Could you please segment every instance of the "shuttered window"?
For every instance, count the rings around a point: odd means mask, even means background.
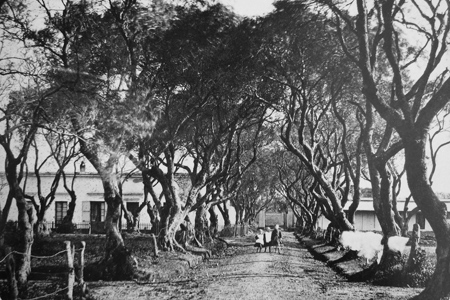
[[[91,201],[90,204],[90,221],[93,222],[104,222],[105,218],[105,202],[97,202]]]

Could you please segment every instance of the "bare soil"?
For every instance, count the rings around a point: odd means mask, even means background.
[[[174,272],[166,267],[166,272],[171,276],[155,276],[147,281],[107,282],[89,282],[90,298],[99,300],[114,299],[256,299],[345,299],[350,300],[373,299],[408,299],[418,294],[422,289],[375,286],[365,283],[352,283],[347,281],[324,263],[315,259],[305,246],[298,242],[292,233],[286,232],[283,235],[283,249],[281,254],[265,252],[257,253],[252,244],[251,239],[234,241],[234,246],[229,247],[227,251],[228,255],[221,257],[213,257],[206,261],[190,268],[182,268],[182,271]],[[165,265],[161,264],[162,270]]]

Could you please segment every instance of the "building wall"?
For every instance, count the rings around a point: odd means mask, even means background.
[[[74,189],[77,195],[77,199],[73,222],[79,224],[89,224],[91,217],[91,203],[104,203],[103,187],[100,179],[98,175],[89,173],[90,174],[78,174],[75,182]],[[123,184],[123,199],[126,205],[129,203],[141,204],[144,198],[142,179],[138,176],[131,178]],[[46,213],[46,221],[52,223],[56,223],[56,202],[70,203],[70,199],[61,182],[57,189],[55,202],[49,208]],[[37,196],[37,179],[31,175],[27,180],[26,190],[25,191],[28,195]],[[49,191],[53,178],[53,174],[43,174],[42,179],[42,185],[44,193]],[[140,225],[150,224],[150,218],[147,212],[146,207],[141,211],[140,218]],[[0,207],[3,207],[8,193],[8,187],[6,186],[0,190]],[[189,188],[186,177],[178,176],[179,187],[183,191]],[[17,220],[17,208],[14,201],[7,219],[12,220]],[[229,211],[231,222],[235,223],[235,211],[233,207],[229,206]],[[219,217],[219,226],[223,226],[224,222],[220,213],[216,208],[216,212]],[[195,212],[188,214],[193,223],[195,219]],[[157,194],[161,193],[161,189],[158,185],[154,188]],[[126,224],[125,218],[122,218],[122,224]],[[106,205],[104,204],[104,211],[106,212]],[[0,177],[5,175],[0,174]]]
[[[269,212],[262,210],[258,215],[256,219],[258,223],[258,227],[272,227],[277,224],[279,224],[279,225],[287,228],[291,228],[295,227],[295,216],[291,210],[290,210],[286,213],[273,212]]]
[[[375,212],[371,211],[357,211],[355,214],[355,223],[354,225],[356,230],[361,231],[381,231],[381,227],[379,222],[375,214]],[[323,229],[326,229],[330,222],[324,217],[322,216],[318,219],[317,226]],[[410,220],[408,225],[411,230],[414,223],[416,223],[416,216],[413,216]],[[432,231],[431,227],[427,221],[425,221],[425,227],[421,230],[428,231]]]
[[[77,198],[73,222],[76,223],[89,223],[90,219],[90,202],[104,203],[103,192],[103,187],[100,179],[97,175],[89,174],[81,174],[76,177],[74,188]],[[143,198],[143,188],[142,181],[137,178],[132,178],[123,185],[123,194],[124,202],[142,202]],[[56,212],[55,207],[57,202],[70,202],[70,197],[64,188],[61,181],[58,187],[56,194],[55,202],[49,207],[46,213],[46,222],[55,222]],[[27,180],[25,192],[29,195],[37,197],[37,186],[35,177],[30,176]],[[42,175],[42,185],[44,194],[49,191],[53,176],[49,174]],[[12,220],[17,220],[17,207],[13,204],[8,218]],[[0,191],[0,200],[2,205],[6,199],[8,188],[5,188]],[[149,217],[145,210],[141,215],[141,222],[150,223]]]

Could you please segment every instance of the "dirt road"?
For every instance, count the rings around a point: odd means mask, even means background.
[[[213,259],[206,265],[193,271],[189,274],[184,274],[170,282],[150,282],[141,284],[128,282],[114,283],[93,283],[89,285],[95,299],[214,299],[305,299],[309,300],[322,299],[356,300],[369,299],[408,299],[421,291],[417,289],[408,289],[376,286],[360,283],[349,283],[320,261],[315,260],[309,252],[297,242],[292,233],[285,233],[283,238],[284,244],[283,253],[257,253],[253,247],[241,247],[237,255],[227,259]]]

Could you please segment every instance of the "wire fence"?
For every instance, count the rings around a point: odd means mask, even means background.
[[[81,243],[81,248],[77,249],[72,245],[70,241],[65,241],[66,249],[47,256],[41,256],[31,255],[16,251],[11,251],[11,248],[7,249],[6,254],[0,261],[0,264],[5,261],[9,292],[9,299],[19,300],[32,300],[43,299],[66,291],[67,299],[72,300],[75,282],[81,287],[82,296],[84,297],[86,292],[86,284],[84,280],[85,252],[86,244],[83,240]],[[18,298],[19,293],[16,278],[16,267],[15,256],[18,255],[25,256],[29,255],[31,258],[40,259],[50,259],[63,254],[66,254],[67,262],[67,272],[64,274],[67,275],[67,286],[61,289],[59,289],[51,293],[32,298]],[[79,252],[78,259],[79,271],[78,276],[75,274],[74,261],[76,252]]]

